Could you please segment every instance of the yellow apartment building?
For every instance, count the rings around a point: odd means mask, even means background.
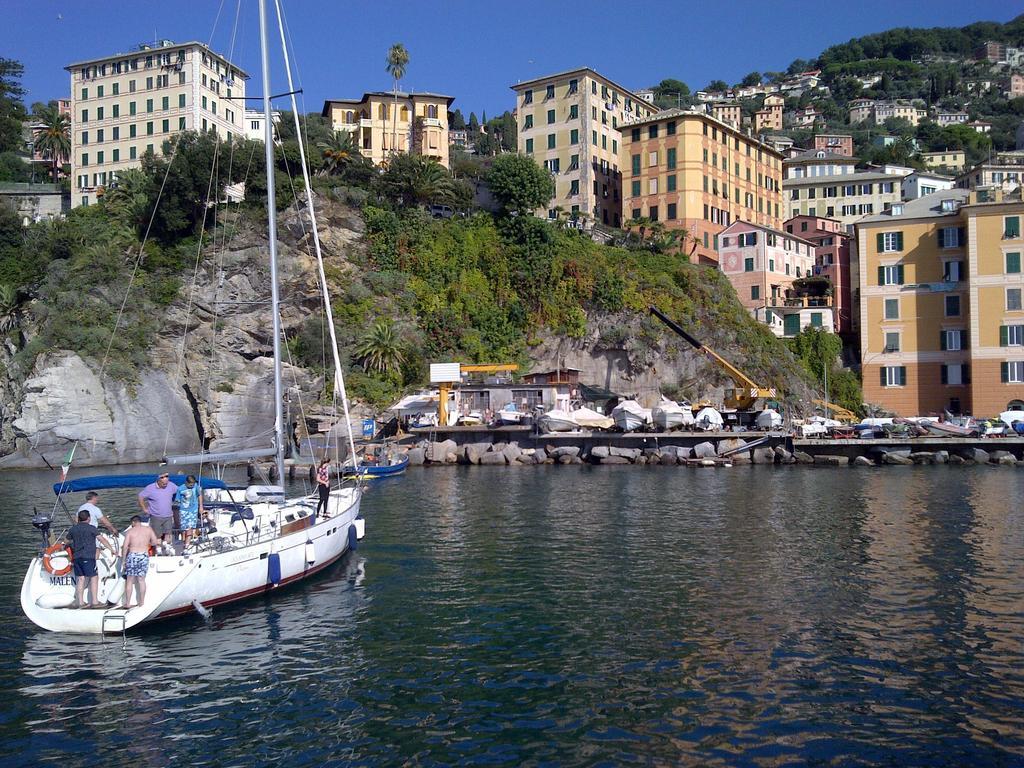
[[[1024,243],[1020,232],[1024,209],[1020,196],[997,189],[962,190],[952,189],[893,206],[888,213],[863,219],[857,226],[860,268],[861,356],[865,402],[876,403],[900,415],[941,414],[943,410],[989,417],[1024,404],[1024,275],[1020,269]]]
[[[762,108],[754,113],[753,124],[755,133],[778,131],[783,130],[783,120],[784,98],[769,94],[763,101]]]
[[[684,229],[696,239],[696,261],[708,264],[718,264],[718,235],[734,221],[741,220],[776,230],[782,230],[782,153],[754,137],[703,112],[671,109],[631,122],[623,131],[623,179],[625,216],[635,219],[643,217],[662,222],[668,229]]]
[[[608,226],[619,227],[622,222],[621,126],[627,121],[656,113],[657,107],[588,67],[525,81],[512,86],[516,94],[516,112],[519,152],[532,157],[552,174],[555,182],[555,194],[547,208],[538,211],[537,215],[555,218],[560,209],[575,217],[584,216]]]
[[[921,159],[927,168],[932,169],[941,169],[953,171],[962,171],[966,164],[966,156],[963,150],[948,149],[940,151],[920,153]]]
[[[395,152],[416,154],[435,159],[445,167],[449,167],[449,127],[448,114],[455,97],[426,92],[398,93],[396,121],[392,124],[392,111],[395,107],[395,93],[381,91],[364,93],[361,99],[347,99],[325,100],[322,116],[329,118],[335,131],[353,132],[356,137],[362,154],[376,165],[382,164]]]
[[[165,141],[181,131],[213,131],[224,140],[244,136],[245,82],[249,75],[200,42],[175,43],[165,40],[132,51],[70,64],[66,68],[71,77],[72,206],[93,204],[106,186],[114,182],[119,171],[140,166],[141,157],[148,151],[159,154]]]

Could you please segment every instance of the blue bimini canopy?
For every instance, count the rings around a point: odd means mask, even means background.
[[[94,476],[80,478],[63,483],[54,483],[53,488],[55,494],[107,489],[126,488],[142,488],[156,481],[159,474],[135,474],[133,475]],[[229,486],[222,480],[204,477],[199,477],[198,484],[205,489],[225,489]],[[184,485],[187,475],[183,474],[169,476],[170,481],[177,485]]]

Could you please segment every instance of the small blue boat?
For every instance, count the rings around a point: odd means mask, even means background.
[[[359,466],[357,471],[351,467],[344,468],[343,473],[346,477],[358,477],[362,479],[375,479],[395,476],[403,473],[408,465],[408,457],[407,455],[393,461],[393,463],[383,465],[375,464],[364,464]]]

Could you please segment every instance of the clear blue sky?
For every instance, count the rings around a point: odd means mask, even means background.
[[[410,50],[411,62],[402,87],[446,93],[456,98],[453,108],[495,115],[514,106],[510,84],[555,71],[589,65],[626,87],[641,88],[671,76],[682,80],[695,90],[718,78],[734,83],[750,71],[782,70],[795,58],[811,58],[828,46],[856,36],[900,26],[962,26],[978,20],[1007,21],[1021,8],[1003,0],[903,2],[860,0],[856,2],[705,2],[648,0],[644,3],[546,0],[520,0],[514,3],[443,1],[344,2],[340,0],[283,0],[305,94],[306,111],[320,111],[324,98],[355,97],[366,91],[391,87],[383,65],[389,44],[400,41]],[[70,86],[65,64],[128,49],[155,36],[180,42],[193,39],[212,42],[214,49],[227,55],[238,0],[0,0],[0,55],[21,60],[26,67],[27,104],[68,95]],[[251,74],[248,93],[258,95],[258,26],[255,0],[242,0],[234,60]],[[283,74],[275,79],[275,92],[283,91]]]

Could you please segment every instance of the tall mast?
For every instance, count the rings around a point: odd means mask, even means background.
[[[264,135],[267,181],[267,204],[271,291],[274,373],[275,425],[275,463],[279,484],[284,484],[284,448],[283,393],[281,365],[281,329],[277,261],[277,239],[273,129],[268,52],[266,9],[265,0],[259,0],[259,12],[263,97],[265,126]]]

